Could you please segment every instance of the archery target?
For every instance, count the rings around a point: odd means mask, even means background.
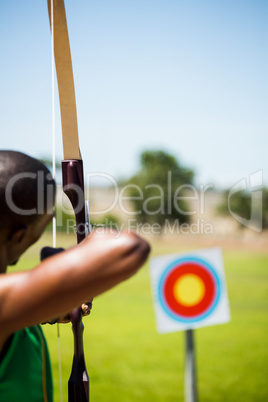
[[[229,311],[224,274],[221,258],[221,254],[219,249],[208,249],[186,255],[168,256],[164,256],[153,259],[151,263],[151,273],[157,324],[159,332],[169,332],[169,328],[184,329],[191,328],[229,321]]]

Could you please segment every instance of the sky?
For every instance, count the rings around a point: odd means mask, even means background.
[[[126,178],[136,173],[139,168],[139,156],[142,151],[161,149],[174,155],[183,166],[193,169],[196,174],[196,185],[213,185],[218,188],[230,187],[257,171],[262,171],[264,185],[268,185],[267,165],[268,125],[268,2],[263,0],[103,0],[65,0],[75,82],[80,144],[86,173],[102,172],[118,178]],[[0,89],[1,149],[17,149],[36,157],[50,158],[52,151],[52,121],[51,42],[46,0],[0,0],[0,38],[1,70]],[[59,107],[56,94],[56,153],[58,160],[62,159],[62,148]]]

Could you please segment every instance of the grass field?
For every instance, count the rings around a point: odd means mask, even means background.
[[[92,315],[84,320],[85,324],[84,340],[87,365],[91,383],[91,402],[123,402],[142,401],[146,402],[183,401],[184,361],[184,332],[161,335],[156,332],[148,269],[147,264],[135,277],[94,300]],[[210,402],[247,402],[268,401],[268,395],[268,250],[250,250],[250,243],[242,248],[224,248],[224,258],[232,320],[227,324],[204,328],[195,331],[199,401]],[[72,334],[70,324],[61,325],[61,347],[64,395],[63,400],[67,402],[67,383],[72,361]],[[56,402],[60,400],[59,396],[56,327],[47,325],[44,329],[49,345],[52,358]],[[177,246],[175,241],[167,243],[153,241],[152,255],[189,249],[189,244]],[[37,251],[42,245],[41,241],[27,253],[17,268],[33,267],[38,261]],[[190,247],[194,247],[194,241]]]

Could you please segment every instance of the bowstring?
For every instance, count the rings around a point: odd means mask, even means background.
[[[52,97],[52,176],[55,181],[56,175],[56,141],[55,118],[55,73],[54,50],[54,7],[53,0],[51,0],[51,75]],[[58,322],[57,325],[58,361],[59,382],[60,394],[60,401],[63,402],[62,377],[61,351],[60,332],[60,327]],[[56,210],[54,205],[54,211],[52,223],[52,238],[53,248],[56,248]]]

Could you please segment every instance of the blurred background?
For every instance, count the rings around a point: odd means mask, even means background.
[[[218,187],[228,187],[257,170],[266,169],[267,117],[267,38],[268,34],[267,21],[268,5],[266,1],[197,1],[163,0],[112,1],[66,0],[66,9],[73,64],[77,103],[79,131],[86,172],[105,172],[117,178],[132,176],[137,168],[140,153],[145,149],[162,149],[175,154],[180,161],[196,171],[196,182],[205,185],[211,183]],[[51,42],[47,11],[47,2],[30,0],[26,2],[2,0],[0,6],[0,42],[2,78],[1,83],[1,147],[18,149],[37,156],[49,156],[51,152]],[[57,158],[62,158],[59,112],[56,110],[57,124]],[[268,178],[264,171],[264,180],[267,186]]]

